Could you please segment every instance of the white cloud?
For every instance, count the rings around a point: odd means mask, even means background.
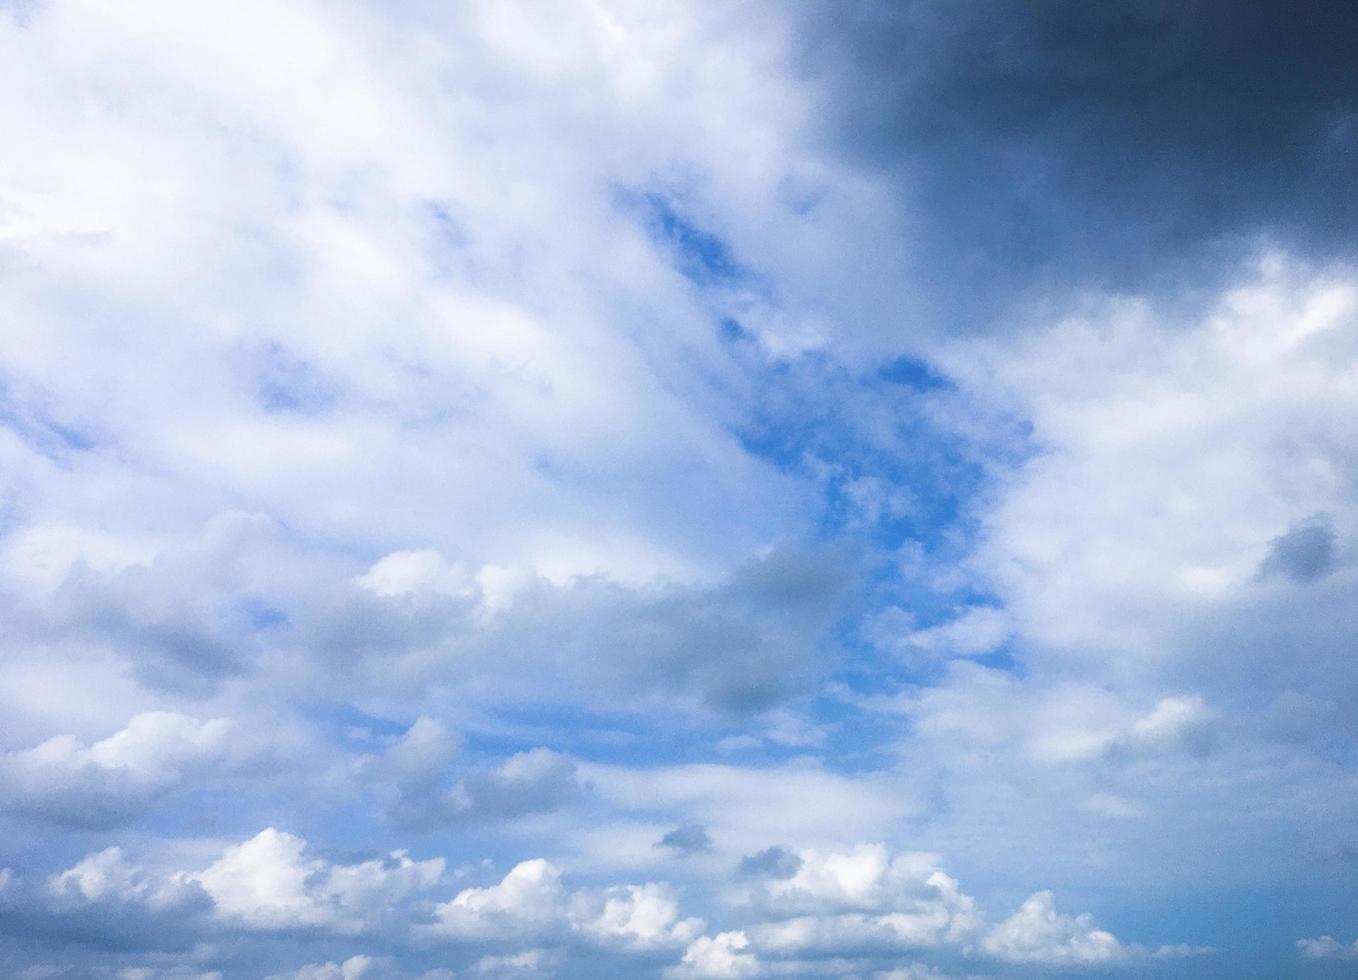
[[[341,963],[329,962],[305,965],[293,974],[278,975],[269,980],[357,980],[370,975],[375,962],[371,957],[361,954],[348,958]]]
[[[679,965],[667,968],[664,976],[670,980],[737,980],[761,975],[763,969],[756,956],[745,951],[749,946],[749,941],[744,932],[731,931],[717,934],[714,938],[705,936],[696,939],[685,951]]]
[[[78,826],[105,826],[129,820],[143,813],[171,791],[191,783],[227,773],[258,752],[254,740],[244,735],[234,721],[225,717],[203,721],[182,714],[161,711],[138,714],[120,731],[88,746],[72,735],[57,736],[29,749],[8,752],[0,757],[0,806],[23,813]]]
[[[467,889],[436,908],[437,923],[426,931],[433,935],[459,939],[542,940],[576,937],[597,946],[627,950],[665,949],[683,945],[704,928],[702,919],[680,918],[677,896],[670,886],[658,883],[613,886],[602,890],[582,889],[568,893],[561,883],[561,870],[542,858],[519,863],[496,885]]]
[[[751,927],[751,935],[758,949],[784,956],[810,951],[831,953],[844,949],[902,950],[964,945],[976,935],[982,923],[974,900],[961,892],[958,883],[939,869],[936,856],[904,853],[892,855],[884,845],[874,844],[837,852],[802,851],[796,872],[788,877],[761,880],[750,891],[749,902],[778,917]]]
[[[1072,917],[1057,913],[1051,891],[1042,891],[1033,895],[1010,917],[992,928],[982,942],[982,948],[990,955],[1008,962],[1053,965],[1087,965],[1114,962],[1128,953],[1112,934],[1096,927],[1092,917],[1087,913]]]
[[[526,979],[551,977],[563,959],[561,952],[539,949],[529,949],[507,954],[486,956],[477,960],[471,967],[471,974],[478,977],[503,978],[519,978]]]
[[[1351,943],[1343,943],[1328,935],[1313,938],[1301,939],[1296,941],[1296,947],[1299,955],[1304,958],[1317,960],[1330,959],[1343,959],[1358,958],[1358,941]]]
[[[442,878],[446,862],[440,858],[414,862],[405,852],[395,852],[384,858],[343,865],[305,856],[306,842],[301,838],[269,828],[249,840],[228,848],[217,861],[192,877],[212,899],[216,916],[252,929],[271,930],[314,926],[344,933],[361,933],[391,913],[402,899],[435,886]]]
[[[153,910],[163,910],[188,902],[193,894],[193,881],[183,874],[157,875],[141,865],[127,860],[121,848],[112,847],[87,856],[72,867],[50,877],[47,883],[47,892],[62,905],[105,903],[142,905]]]
[[[561,884],[561,871],[554,865],[541,858],[522,862],[509,871],[498,885],[463,890],[450,901],[440,904],[435,912],[438,922],[432,929],[435,933],[454,937],[512,939],[551,933],[561,924],[565,892]]]
[[[871,642],[904,658],[909,662],[926,662],[932,659],[960,656],[978,656],[990,653],[1002,646],[1013,633],[1011,619],[1003,609],[989,606],[971,606],[960,610],[954,618],[924,629],[916,629],[913,616],[901,608],[891,607],[873,615],[865,624],[865,635]]]

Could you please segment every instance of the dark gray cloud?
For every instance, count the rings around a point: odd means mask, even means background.
[[[803,864],[802,859],[796,854],[780,846],[772,846],[754,854],[743,857],[737,870],[741,877],[758,878],[767,878],[781,880],[793,877]]]
[[[1216,264],[1265,238],[1306,254],[1351,250],[1358,203],[1358,76],[1351,68],[1358,35],[1358,5],[1330,0],[1289,3],[1135,0],[1099,3],[966,1],[820,4],[802,21],[802,70],[826,84],[825,136],[835,151],[877,174],[896,175],[916,238],[910,262],[932,312],[956,326],[990,318],[1021,294],[1059,303],[1073,287],[1209,289]]]
[[[446,826],[510,820],[527,815],[554,811],[582,797],[588,790],[573,760],[543,747],[515,754],[498,766],[473,768],[454,781],[449,776],[449,765],[457,743],[439,723],[422,717],[386,756],[386,766],[393,775],[397,796],[390,815],[395,823],[405,829],[427,831]]]
[[[641,588],[590,575],[560,585],[533,580],[492,616],[478,618],[477,594],[459,597],[429,592],[383,598],[355,588],[335,590],[339,598],[298,614],[298,643],[328,655],[334,674],[362,670],[369,689],[391,690],[401,685],[427,686],[431,679],[446,677],[451,663],[457,663],[458,680],[474,673],[513,676],[518,700],[558,701],[566,694],[622,695],[639,708],[647,697],[680,695],[687,703],[723,714],[746,715],[764,710],[807,690],[832,664],[833,645],[828,632],[841,611],[854,571],[846,551],[830,547],[776,550],[744,564],[723,581],[688,585],[667,582]]]
[[[676,857],[686,857],[713,850],[713,840],[702,825],[691,824],[678,827],[667,833],[656,843],[656,847],[671,850]]]
[[[1261,576],[1283,575],[1299,583],[1309,583],[1326,575],[1334,565],[1335,533],[1330,518],[1326,515],[1319,515],[1298,524],[1273,540],[1269,552],[1260,566]]]

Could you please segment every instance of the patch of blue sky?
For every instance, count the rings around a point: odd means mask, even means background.
[[[338,391],[319,368],[276,343],[267,343],[253,350],[249,359],[257,397],[262,408],[273,413],[292,412],[303,414],[318,414],[332,407],[338,399]]]
[[[14,433],[19,439],[47,458],[60,465],[66,464],[72,454],[91,451],[100,444],[100,439],[92,429],[52,417],[15,391],[11,385],[0,379],[0,425]]]
[[[628,188],[616,188],[614,194],[615,202],[625,211],[637,214],[650,237],[671,256],[678,271],[697,286],[726,285],[749,278],[751,273],[748,267],[738,259],[730,245],[719,235],[684,213],[681,207],[668,195],[655,191],[640,191]]]

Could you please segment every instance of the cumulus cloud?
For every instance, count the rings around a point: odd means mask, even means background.
[[[633,950],[661,949],[684,945],[704,927],[701,918],[681,918],[676,894],[670,886],[658,883],[567,891],[561,882],[561,870],[543,858],[519,863],[496,885],[465,890],[435,909],[437,923],[427,929],[430,935],[464,939],[532,940],[574,938],[606,948]]]
[[[12,751],[0,756],[0,806],[12,811],[73,826],[108,827],[137,818],[176,789],[229,772],[259,750],[232,719],[221,718],[204,721],[173,712],[148,712],[132,717],[126,728],[88,746],[72,735],[56,736],[32,748]]]
[[[1007,962],[1055,965],[1084,965],[1109,963],[1127,954],[1114,935],[1096,927],[1092,916],[1084,913],[1073,917],[1057,913],[1051,892],[1043,891],[1033,895],[1011,916],[991,929],[982,942],[982,948],[989,954]]]
[[[759,948],[787,955],[808,951],[829,952],[845,949],[915,949],[962,944],[975,934],[981,922],[974,900],[962,893],[956,881],[938,869],[936,859],[929,855],[891,853],[884,845],[861,845],[849,851],[821,853],[809,850],[799,855],[801,863],[790,877],[764,879],[751,893],[753,902],[781,916],[752,928],[752,935]]]
[[[423,831],[441,826],[490,820],[505,820],[555,810],[581,797],[586,791],[573,760],[543,747],[514,754],[497,767],[475,768],[453,781],[450,776],[450,765],[459,748],[459,739],[437,720],[421,716],[386,753],[382,761],[385,774],[394,780],[397,796],[391,815],[398,825]]]
[[[192,877],[212,899],[216,916],[252,929],[273,930],[320,928],[351,934],[362,933],[387,916],[405,898],[436,885],[444,875],[445,863],[440,857],[416,862],[405,851],[353,864],[341,864],[306,856],[306,840],[268,827],[250,840],[228,848],[218,860]]]
[[[759,976],[763,972],[762,966],[754,954],[745,951],[749,946],[749,940],[742,931],[718,933],[715,937],[703,936],[696,940],[685,950],[680,964],[667,968],[664,975],[669,980],[725,980]]]
[[[161,911],[172,907],[192,905],[198,891],[190,878],[182,874],[158,876],[143,866],[127,859],[119,847],[112,847],[87,856],[70,868],[50,877],[47,882],[47,891],[60,905],[119,904],[143,906],[154,911]]]

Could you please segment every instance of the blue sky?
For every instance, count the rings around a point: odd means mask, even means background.
[[[1358,428],[1356,13],[1343,3],[722,3],[610,1],[231,4],[0,2],[0,467],[0,977],[133,980],[619,978],[1341,977],[1358,965],[1358,666]]]

